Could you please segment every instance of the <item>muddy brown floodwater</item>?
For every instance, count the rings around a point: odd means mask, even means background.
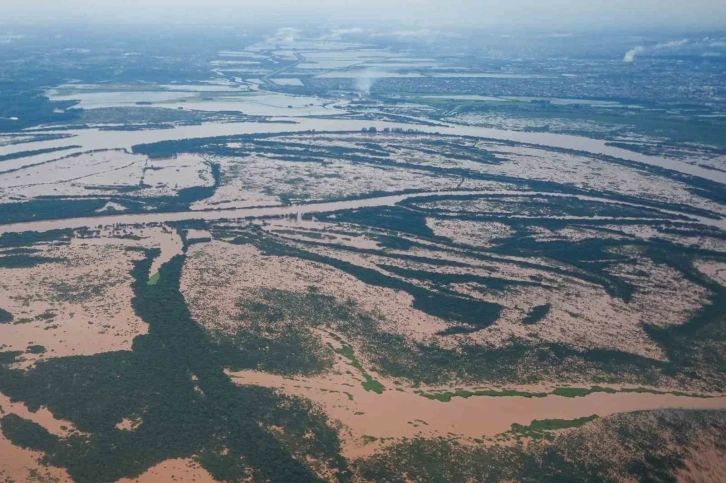
[[[359,374],[352,372],[346,361],[338,357],[334,372],[326,376],[290,379],[254,371],[229,373],[236,383],[265,386],[290,394],[306,397],[319,404],[331,418],[343,423],[344,452],[349,458],[369,455],[391,441],[406,437],[454,437],[465,441],[491,437],[509,430],[513,423],[526,425],[537,419],[573,419],[594,414],[602,416],[623,412],[664,408],[726,409],[726,397],[701,398],[663,394],[635,393],[596,393],[577,398],[550,396],[544,398],[488,397],[453,398],[449,403],[431,400],[416,394],[413,389],[378,377],[387,389],[381,394],[365,391]],[[517,132],[478,127],[454,125],[425,126],[384,122],[303,118],[277,118],[291,123],[217,123],[136,132],[87,130],[57,131],[74,135],[66,139],[0,147],[0,155],[73,145],[82,147],[13,160],[3,169],[14,169],[80,152],[101,149],[130,149],[133,145],[171,140],[245,134],[315,131],[340,131],[359,132],[364,127],[413,129],[423,133],[471,136],[583,151],[605,155],[665,168],[726,184],[726,173],[706,169],[686,162],[645,155],[609,146],[604,141],[562,134]],[[198,219],[246,219],[304,214],[393,205],[408,198],[436,193],[420,192],[403,195],[375,197],[360,200],[318,203],[294,206],[168,213],[125,214],[0,225],[0,233],[61,229],[103,225],[126,225]],[[14,446],[0,434],[0,478],[9,476],[19,481],[30,481],[32,471],[36,471],[49,481],[71,481],[64,469],[41,466],[38,461],[41,454]],[[136,479],[124,479],[122,483],[181,482],[213,482],[211,475],[190,459],[173,459],[156,465]],[[161,247],[161,253],[153,263],[151,274],[182,250],[178,235],[159,228],[144,228],[144,246]],[[34,413],[0,395],[0,404],[5,412],[29,418],[58,435],[73,426],[57,420],[45,409]],[[724,268],[705,261],[699,268],[718,281],[723,281]],[[725,221],[691,217],[693,221],[726,229]],[[506,192],[478,191],[439,192],[439,194],[502,194]],[[118,298],[129,299],[128,286],[120,286]],[[101,241],[83,240],[87,244],[105,244]]]
[[[726,184],[726,173],[706,169],[702,167],[677,160],[645,155],[607,145],[606,141],[564,134],[523,132],[452,124],[433,126],[395,123],[380,121],[276,117],[277,123],[209,123],[196,126],[182,126],[166,130],[126,131],[101,131],[96,129],[80,130],[58,130],[63,134],[74,134],[72,138],[24,144],[19,146],[10,145],[0,147],[0,156],[26,150],[32,150],[66,146],[70,144],[81,145],[84,151],[100,149],[128,149],[137,144],[152,143],[160,141],[246,134],[315,131],[343,131],[360,132],[362,128],[375,127],[380,131],[386,128],[412,129],[424,133],[436,133],[449,135],[468,136],[534,144],[542,146],[584,151],[595,154],[601,154],[666,168]]]
[[[190,459],[172,459],[163,462],[154,466],[137,478],[131,479],[121,479],[116,483],[161,483],[165,482],[186,483],[213,483],[217,481],[204,469],[197,463]]]
[[[491,437],[509,430],[513,423],[528,425],[534,420],[553,419],[570,420],[595,414],[602,417],[617,413],[645,410],[671,408],[708,409],[726,409],[726,397],[701,398],[666,394],[632,393],[594,393],[584,397],[571,398],[554,395],[542,398],[476,396],[468,398],[453,397],[449,402],[431,400],[384,379],[378,378],[388,389],[381,394],[364,390],[360,381],[345,373],[347,365],[342,361],[338,361],[337,374],[308,378],[298,377],[293,380],[284,377],[256,371],[230,372],[231,377],[239,384],[257,385],[279,389],[285,393],[306,397],[319,404],[332,419],[342,422],[347,429],[344,433],[344,454],[349,457],[365,456],[386,445],[384,439],[398,440],[402,438],[451,436],[470,440]],[[373,444],[363,436],[371,436],[379,439]]]
[[[29,482],[31,481],[64,483],[73,481],[64,469],[45,465],[39,462],[44,453],[28,450],[14,445],[0,433],[0,480],[5,481]],[[67,436],[74,427],[72,423],[55,419],[47,409],[41,409],[35,412],[30,412],[24,404],[11,402],[9,398],[0,393],[0,406],[2,415],[13,414],[32,421],[42,426],[50,432],[59,436]]]
[[[440,195],[438,196],[453,195],[461,196],[470,195],[485,195],[494,194],[499,195],[514,194],[520,196],[546,194],[537,192],[495,191],[487,190],[465,191],[425,191],[396,195],[382,196],[342,201],[314,203],[298,205],[234,209],[224,210],[137,214],[124,214],[92,217],[74,218],[0,225],[0,234],[13,232],[36,231],[40,232],[53,230],[100,226],[163,223],[173,221],[193,220],[246,219],[269,217],[287,217],[312,213],[329,212],[370,207],[391,206],[407,199],[421,196]],[[726,230],[726,220],[691,216],[693,221]],[[626,203],[588,196],[573,196],[579,199],[601,201],[630,206],[640,206],[633,203]],[[660,210],[665,214],[676,213],[668,210]],[[548,193],[549,196],[567,196]],[[562,219],[566,217],[555,217]]]

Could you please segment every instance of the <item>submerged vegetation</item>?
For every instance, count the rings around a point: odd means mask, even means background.
[[[544,437],[548,439],[552,439],[552,435],[547,433],[552,431],[580,427],[598,418],[597,414],[572,420],[558,419],[534,420],[527,426],[514,423],[508,433],[518,437],[525,436],[530,438],[537,439]]]
[[[471,391],[462,389],[459,389],[453,392],[448,391],[442,392],[431,392],[417,391],[418,394],[428,399],[444,402],[450,402],[454,397],[467,398],[474,396],[499,397],[521,397],[530,398],[534,397],[539,398],[548,396],[550,393],[542,392],[531,392],[515,390],[492,390],[488,389]]]
[[[14,318],[13,314],[4,309],[0,308],[0,324],[4,324],[11,323],[14,319]]]
[[[527,481],[532,480],[548,482],[573,481],[596,481],[615,482],[630,478],[640,481],[671,481],[674,474],[690,456],[688,449],[700,436],[713,436],[724,429],[724,412],[656,411],[625,414],[602,418],[584,418],[573,421],[540,421],[528,427],[515,428],[532,432],[535,427],[537,435],[545,429],[559,429],[567,426],[573,429],[547,439],[536,438],[523,445],[478,447],[440,439],[431,440],[419,438],[397,444],[371,458],[358,460],[355,465],[367,481],[471,481]],[[629,448],[624,454],[611,451],[621,446]]]
[[[367,360],[374,364],[375,370],[384,375],[406,378],[415,382],[437,385],[446,384],[453,378],[470,383],[489,382],[510,384],[536,382],[552,377],[556,373],[578,381],[586,373],[597,382],[639,384],[654,386],[681,378],[695,370],[703,374],[701,390],[718,391],[723,389],[722,380],[711,370],[726,360],[726,351],[718,338],[706,336],[704,331],[720,330],[724,322],[720,308],[725,289],[693,271],[692,261],[699,251],[694,248],[656,241],[653,250],[644,252],[648,258],[662,264],[661,253],[670,253],[667,263],[692,282],[708,290],[710,302],[687,323],[669,328],[647,328],[647,333],[667,350],[668,358],[665,362],[617,350],[605,349],[578,350],[561,343],[541,343],[516,340],[507,346],[491,348],[463,341],[457,350],[449,350],[439,346],[422,343],[410,344],[403,336],[379,330],[372,320],[358,320],[365,333],[348,328],[349,334],[356,339]],[[480,282],[476,277],[399,269],[388,265],[382,266],[390,275],[343,260],[330,251],[324,255],[315,250],[315,243],[285,242],[256,230],[236,231],[231,241],[240,244],[252,243],[268,255],[294,257],[326,265],[349,274],[368,284],[405,291],[415,297],[413,307],[457,325],[439,335],[473,332],[466,326],[461,326],[463,310],[471,305],[471,313],[481,317],[492,304],[451,295],[451,283]],[[600,284],[614,296],[620,296],[618,287],[630,287],[631,294],[635,288],[630,277],[621,278],[605,268],[632,263],[632,257],[616,254],[605,247],[642,246],[643,242],[626,240],[616,242],[610,241],[601,244],[599,250],[584,260],[575,258],[577,251],[563,241],[557,253],[567,254],[571,269],[536,266],[559,276],[564,273],[590,283]],[[710,362],[686,357],[685,347],[702,344],[702,336],[712,348]],[[509,251],[520,259],[531,255],[529,247],[511,244]],[[544,305],[532,309],[540,318],[551,309]],[[492,259],[485,252],[471,251],[471,256],[487,260]],[[534,363],[540,369],[535,372],[521,370],[524,365]],[[527,268],[535,265],[515,259],[515,263]],[[405,255],[391,255],[387,257],[392,260]],[[225,236],[224,231],[219,231],[216,236]],[[491,283],[486,277],[481,283]],[[453,301],[450,309],[447,300]],[[594,241],[589,246],[598,246]],[[535,286],[540,282],[529,282]]]
[[[0,35],[0,289],[0,394],[11,402],[0,410],[1,437],[16,446],[39,452],[40,464],[64,469],[78,483],[103,483],[138,477],[163,461],[189,459],[221,482],[379,481],[384,482],[514,481],[591,482],[698,480],[702,456],[719,472],[726,435],[726,411],[655,410],[602,416],[622,408],[587,408],[594,401],[670,401],[685,395],[694,407],[717,407],[726,391],[726,193],[725,97],[719,93],[724,48],[712,33],[679,41],[650,36],[635,62],[622,62],[634,38],[580,35],[533,37],[430,35],[356,29],[265,32],[266,28],[134,32],[54,29],[37,32],[22,26]],[[494,430],[477,425],[499,415],[488,409],[510,403],[558,407],[539,417],[516,414]],[[111,257],[89,258],[90,250],[121,250],[134,261],[130,275]],[[462,410],[477,417],[465,431],[437,413]],[[76,276],[73,271],[105,258],[107,277]],[[0,467],[0,481],[22,481]],[[107,348],[83,330],[112,341]],[[571,415],[561,413],[578,403],[586,407]],[[53,222],[74,229],[44,231]],[[489,127],[519,132],[504,137]],[[156,271],[154,260],[172,258]],[[578,141],[548,133],[581,136]],[[28,468],[30,479],[45,478]]]
[[[532,308],[523,321],[523,324],[527,325],[531,324],[535,324],[539,322],[547,316],[551,309],[551,304],[545,304]]]
[[[472,390],[458,389],[453,392],[449,391],[439,392],[427,392],[419,390],[416,393],[428,399],[444,402],[449,402],[454,398],[469,398],[474,396],[497,397],[509,397],[542,398],[550,396],[558,396],[571,398],[582,397],[597,393],[615,394],[620,393],[630,393],[669,394],[693,397],[710,397],[700,394],[686,393],[682,391],[662,391],[654,389],[638,387],[632,388],[615,388],[607,387],[593,386],[589,388],[569,387],[558,387],[548,392],[535,392],[505,389],[501,390],[483,389]]]
[[[155,285],[159,282],[160,278],[160,274],[161,273],[157,272],[150,276],[148,281],[147,284],[151,286]]]
[[[378,394],[382,394],[385,390],[385,386],[371,376],[365,369],[355,355],[353,348],[348,345],[344,345],[339,349],[335,349],[335,352],[349,360],[351,366],[358,370],[365,379],[365,380],[362,384],[364,389],[367,391],[372,391]]]
[[[222,482],[236,480],[251,471],[271,481],[316,481],[313,473],[296,459],[298,455],[313,458],[340,470],[346,465],[339,455],[339,443],[335,431],[328,426],[325,418],[303,401],[280,396],[261,388],[235,386],[223,372],[224,363],[215,345],[191,319],[178,285],[184,259],[179,255],[161,268],[158,283],[148,285],[148,271],[155,252],[148,257],[134,267],[134,309],[150,326],[149,335],[136,338],[133,351],[47,360],[27,372],[4,368],[0,372],[0,391],[24,402],[32,409],[47,406],[56,416],[73,422],[84,434],[60,438],[33,424],[11,415],[2,418],[3,434],[17,445],[45,452],[45,462],[66,468],[78,482],[101,482],[136,476],[155,464],[170,458],[198,456],[201,465]],[[122,432],[114,426],[125,418],[139,418],[143,421],[134,432]],[[285,427],[286,437],[280,442],[265,426]],[[315,439],[304,438],[311,430]]]

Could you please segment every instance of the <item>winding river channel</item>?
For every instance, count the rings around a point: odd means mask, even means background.
[[[643,207],[641,205],[588,196],[526,191],[501,191],[475,190],[473,191],[442,191],[436,192],[424,191],[395,195],[373,197],[351,200],[281,206],[242,208],[220,210],[121,214],[16,223],[12,224],[0,225],[0,234],[15,232],[35,231],[40,232],[54,230],[115,225],[150,224],[189,220],[236,220],[303,215],[373,207],[391,206],[411,198],[435,195],[441,196],[452,195],[462,196],[471,195],[482,195],[551,196],[572,197],[586,201],[598,201],[636,207]],[[726,220],[702,217],[688,214],[692,221],[726,230]],[[597,219],[602,220],[614,219],[622,220],[622,217],[567,217],[557,216],[556,219],[589,220]],[[683,214],[669,210],[659,210],[665,215]],[[544,218],[538,215],[538,219]]]
[[[104,131],[96,129],[74,130],[60,130],[53,133],[71,135],[67,138],[31,143],[0,146],[0,156],[27,151],[43,150],[71,146],[80,146],[63,151],[23,157],[3,162],[0,166],[0,173],[16,170],[72,154],[95,150],[122,149],[130,150],[133,145],[172,140],[263,133],[343,131],[358,132],[364,127],[413,129],[422,132],[475,137],[525,143],[543,146],[590,152],[660,167],[726,184],[726,173],[707,169],[678,160],[649,156],[607,145],[605,141],[569,135],[510,131],[478,127],[455,125],[430,126],[373,121],[308,118],[277,118],[276,122],[264,123],[249,122],[241,123],[210,123],[194,126],[182,126],[171,129],[134,131]],[[193,219],[244,219],[337,211],[358,208],[393,205],[408,198],[430,194],[430,191],[402,195],[374,197],[349,201],[315,203],[293,206],[281,206],[239,209],[166,213],[128,214],[20,223],[0,226],[0,233],[27,231],[40,231],[114,224],[159,223]],[[688,215],[693,221],[726,230],[726,220],[717,220]],[[506,192],[470,191],[441,192],[440,194],[508,194]],[[581,198],[612,203],[612,200],[588,197]],[[534,195],[543,193],[511,192],[518,195]]]
[[[358,388],[338,387],[333,380],[308,380],[305,387],[324,389],[327,396],[318,402],[328,406],[332,415],[352,427],[361,426],[360,431],[380,437],[416,436],[408,421],[415,418],[426,420],[442,433],[453,431],[468,436],[493,435],[506,430],[513,422],[528,423],[535,419],[584,417],[593,414],[606,415],[618,412],[673,407],[726,409],[726,397],[700,398],[666,394],[594,394],[580,398],[550,396],[543,398],[501,397],[456,398],[449,403],[433,401],[409,392],[388,391],[383,398]],[[710,170],[682,161],[645,155],[606,145],[605,141],[561,134],[518,132],[467,126],[429,126],[385,122],[308,118],[280,118],[273,123],[213,123],[162,130],[132,131],[101,131],[97,129],[56,131],[71,136],[64,139],[0,147],[0,155],[72,146],[79,146],[62,151],[18,158],[0,163],[0,173],[50,161],[59,157],[92,150],[129,149],[134,145],[170,140],[263,133],[343,131],[358,132],[364,127],[413,129],[420,132],[469,136],[589,152],[660,167],[726,184],[726,173]],[[331,202],[221,210],[122,214],[28,222],[0,225],[0,234],[29,231],[43,231],[114,225],[152,224],[195,219],[212,220],[246,220],[258,218],[290,216],[394,205],[410,198],[433,195],[472,195],[561,196],[638,207],[642,205],[597,197],[529,191],[463,191],[424,191]],[[279,388],[295,393],[300,384],[294,385],[274,376],[248,373],[235,375],[249,383]],[[726,220],[701,217],[660,209],[664,219],[675,214],[687,216],[690,221],[726,230]],[[355,391],[355,404],[331,394],[346,394],[342,391]],[[298,395],[317,398],[321,392],[299,391]],[[582,217],[583,220],[610,219],[606,217]],[[360,448],[351,450],[354,456]]]
[[[420,132],[462,136],[468,136],[531,144],[600,154],[660,167],[726,184],[726,173],[707,169],[697,165],[673,159],[646,155],[607,145],[606,141],[563,134],[523,132],[461,125],[430,126],[415,124],[405,124],[380,121],[367,121],[336,119],[304,118],[276,118],[278,122],[262,123],[249,122],[241,123],[208,123],[196,126],[182,126],[171,129],[136,131],[102,131],[97,129],[77,130],[60,130],[52,134],[70,134],[74,137],[49,141],[0,147],[0,156],[31,150],[49,149],[73,145],[82,146],[62,153],[71,154],[85,151],[107,149],[130,149],[133,145],[183,139],[250,134],[316,131],[359,131],[365,127],[376,127],[379,131],[388,128],[414,129]],[[23,158],[2,163],[1,172],[59,157],[56,153]]]

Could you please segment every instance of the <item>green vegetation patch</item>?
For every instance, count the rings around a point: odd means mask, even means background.
[[[157,284],[159,282],[160,278],[160,274],[161,273],[157,272],[150,277],[147,283],[149,286],[153,286]]]
[[[361,438],[364,446],[374,443],[380,439],[378,438],[373,436],[367,435],[363,435]]]
[[[46,352],[46,348],[44,346],[40,345],[29,345],[26,350],[26,352],[33,354],[42,354]]]
[[[0,353],[0,365],[12,364],[17,362],[18,358],[23,355],[23,351],[5,351]]]
[[[612,388],[596,386],[592,386],[591,388],[562,387],[558,387],[554,389],[551,393],[553,395],[572,398],[577,397],[583,397],[591,394],[601,392],[602,393],[614,394],[620,391]]]
[[[350,365],[355,368],[364,376],[365,380],[362,384],[363,388],[367,391],[372,391],[378,394],[382,394],[385,390],[385,386],[370,375],[365,369],[355,355],[354,350],[351,346],[345,344],[339,349],[334,349],[336,353],[341,355],[350,361]]]
[[[703,398],[711,396],[675,391],[660,391],[641,387],[617,389],[608,387],[593,386],[589,388],[567,387],[558,387],[550,392],[530,392],[504,389],[500,391],[487,389],[483,390],[471,390],[458,389],[454,391],[434,392],[415,391],[415,393],[428,399],[444,402],[449,402],[456,397],[467,398],[475,396],[496,397],[511,397],[540,398],[552,395],[572,398],[587,396],[594,393],[605,393],[609,394],[624,393],[672,394],[690,397],[699,397]]]
[[[45,428],[36,423],[13,414],[9,414],[0,419],[0,428],[4,436],[12,441],[16,445],[27,449],[31,449],[49,452],[56,450],[58,443],[58,438],[49,433]]]
[[[224,359],[226,366],[233,370],[254,369],[281,375],[313,375],[322,373],[332,368],[334,360],[333,353],[320,339],[307,328],[287,325],[271,328],[261,325],[253,325],[236,330],[232,335],[225,332],[211,331],[211,337],[218,345],[218,351]]]
[[[532,420],[532,423],[526,426],[515,423],[511,425],[509,433],[518,436],[526,436],[536,439],[545,436],[545,432],[579,427],[600,417],[596,415],[591,416],[583,417],[571,420],[559,419]]]
[[[345,328],[366,327],[375,323],[373,317],[364,311],[351,299],[341,301],[331,296],[320,293],[316,287],[310,286],[306,291],[300,292],[265,288],[248,292],[236,302],[237,311],[236,317],[242,324],[232,333],[214,329],[213,325],[209,329],[222,348],[231,368],[235,369],[252,368],[284,375],[318,374],[332,368],[334,361],[334,351],[311,329],[320,328]]]
[[[453,392],[449,391],[432,393],[427,393],[423,391],[414,391],[418,394],[429,399],[444,402],[450,402],[452,398],[456,397],[467,398],[474,396],[499,397],[512,397],[539,398],[548,396],[548,393],[519,391],[515,390],[503,390],[499,391],[486,389],[487,390],[476,390],[472,391],[459,389]]]
[[[522,323],[526,325],[533,325],[539,322],[545,318],[550,311],[552,305],[548,304],[537,306],[532,308],[524,319]]]
[[[41,198],[25,202],[11,203],[0,204],[0,222],[5,223],[14,223],[26,221],[34,221],[92,216],[98,215],[97,211],[106,205],[107,200],[101,199],[78,199],[72,200],[68,199],[56,198],[49,199],[45,198]]]
[[[306,292],[297,292],[275,289],[263,289],[255,293],[253,297],[246,297],[240,300],[237,304],[239,319],[256,323],[266,323],[273,324],[284,321],[295,321],[307,326],[314,327],[325,326],[330,324],[355,322],[357,318],[368,317],[361,313],[354,300],[350,299],[340,303],[335,297],[322,294],[314,286],[310,286]]]
[[[13,314],[4,309],[0,308],[0,324],[4,324],[11,323],[14,319],[14,318]]]
[[[55,302],[69,302],[80,303],[102,296],[107,289],[119,283],[121,279],[116,274],[108,269],[103,275],[92,279],[82,276],[77,277],[71,281],[52,281],[47,284],[52,294],[50,299]]]

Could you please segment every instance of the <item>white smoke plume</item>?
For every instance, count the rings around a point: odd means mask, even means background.
[[[372,88],[376,81],[385,75],[380,71],[369,69],[361,72],[360,76],[355,79],[355,87],[358,92],[362,95],[369,96]]]
[[[626,53],[623,59],[624,62],[631,63],[635,61],[636,56],[650,50],[657,50],[677,48],[681,47],[689,43],[689,39],[681,39],[665,42],[659,43],[653,46],[647,48],[643,46],[637,46],[627,52]]]
[[[635,58],[637,55],[646,51],[645,47],[641,46],[637,46],[632,49],[628,51],[625,55],[623,59],[624,62],[630,63],[634,62]]]

